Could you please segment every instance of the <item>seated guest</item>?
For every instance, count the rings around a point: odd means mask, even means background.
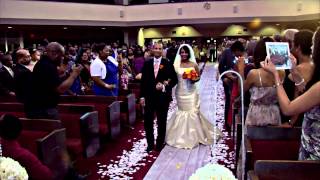
[[[275,68],[274,64],[268,59],[267,59],[262,63],[262,67],[267,71],[273,74],[277,90],[277,95],[281,110],[285,115],[296,115],[301,113],[305,113],[302,126],[301,144],[299,152],[299,160],[320,160],[320,92],[320,50],[320,30],[319,26],[317,30],[314,34],[313,39],[312,58],[314,62],[314,69],[313,74],[306,86],[306,90],[303,94],[292,101],[290,101],[284,89],[278,72]],[[295,76],[293,73],[296,71],[292,71],[292,75]],[[296,68],[293,64],[293,69]],[[300,76],[300,81],[302,78]]]
[[[112,75],[113,71],[118,72],[115,69],[114,65],[110,63],[110,61],[106,59],[111,55],[111,48],[106,46],[104,43],[99,43],[101,44],[96,44],[94,47],[94,51],[99,54],[98,55],[95,60],[91,63],[90,68],[90,73],[93,80],[94,81],[93,90],[96,95],[99,95],[110,96],[115,89],[116,88],[115,81],[117,81],[118,80],[112,77],[115,75]],[[109,58],[112,59],[112,57]],[[118,68],[117,66],[116,69]],[[107,75],[108,72],[108,77]]]
[[[246,125],[255,125],[259,126],[272,125],[281,125],[281,119],[279,107],[277,104],[276,88],[274,86],[274,81],[271,73],[266,71],[260,67],[260,62],[265,60],[267,55],[265,43],[274,41],[270,38],[264,38],[258,42],[255,48],[253,57],[255,66],[258,69],[254,69],[249,72],[244,82],[244,91],[249,90],[251,95],[249,108],[247,113],[246,120]],[[238,70],[244,80],[244,70],[245,66],[244,62],[244,58],[239,58],[238,64]]]
[[[31,95],[27,98],[25,105],[26,116],[29,118],[34,119],[42,118],[47,119],[59,119],[57,108],[57,105],[59,101],[59,95],[63,93],[69,89],[82,70],[82,66],[73,67],[69,77],[63,81],[60,80],[58,72],[58,68],[63,58],[64,54],[64,50],[63,46],[56,42],[52,42],[48,44],[46,53],[41,59],[35,66],[32,76],[32,81],[31,85],[32,91]]]
[[[3,115],[0,119],[0,133],[3,155],[3,156],[12,158],[20,163],[26,170],[30,178],[34,180],[52,179],[53,175],[50,169],[43,164],[35,155],[28,150],[20,146],[19,142],[17,140],[22,130],[22,125],[20,121],[17,117],[10,115]]]
[[[15,96],[14,79],[13,63],[12,56],[8,54],[6,55],[4,55],[0,56],[0,60],[2,64],[2,66],[0,69],[0,96]]]

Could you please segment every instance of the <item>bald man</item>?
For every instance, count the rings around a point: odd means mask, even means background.
[[[17,64],[14,70],[15,77],[14,75],[14,81],[16,89],[16,96],[19,102],[25,103],[25,101],[26,97],[30,95],[30,87],[32,74],[33,68],[34,66],[30,64],[31,60],[31,59],[29,51],[25,49],[19,49],[16,53]]]
[[[46,53],[35,66],[33,70],[32,83],[32,90],[31,94],[25,104],[25,108],[26,114],[28,118],[38,118],[55,119],[59,119],[59,117],[57,109],[57,105],[59,101],[59,96],[63,93],[70,88],[74,81],[79,75],[83,67],[80,65],[76,67],[73,67],[69,77],[65,80],[61,81],[59,77],[57,68],[60,64],[64,57],[65,52],[64,47],[60,44],[56,42],[52,42],[48,44],[46,49]]]

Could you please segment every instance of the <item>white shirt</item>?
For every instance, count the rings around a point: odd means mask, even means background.
[[[154,56],[154,65],[157,64],[160,66],[162,57],[156,58]]]
[[[118,67],[118,63],[116,59],[111,56],[109,56],[106,58],[116,66]]]
[[[107,72],[106,67],[102,60],[97,56],[95,60],[91,63],[90,68],[90,72],[91,76],[98,77],[100,77],[100,79],[105,79],[106,75]]]
[[[14,73],[11,68],[4,65],[2,66],[9,72],[12,77],[14,77]]]

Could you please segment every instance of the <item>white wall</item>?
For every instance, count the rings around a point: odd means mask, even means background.
[[[167,24],[189,24],[212,23],[249,22],[255,17],[261,18],[263,22],[278,21],[296,21],[316,19],[320,19],[320,0],[268,0],[264,1],[260,0],[246,1],[216,1],[210,2],[210,9],[206,10],[204,7],[205,2],[189,3],[174,3],[146,5],[125,6],[109,5],[103,5],[72,3],[50,2],[9,0],[0,0],[0,24],[52,24],[71,25],[122,26],[164,25]],[[177,15],[178,8],[182,8],[182,15]],[[234,13],[234,6],[237,6],[238,12]],[[122,11],[124,16],[120,18],[120,11]]]

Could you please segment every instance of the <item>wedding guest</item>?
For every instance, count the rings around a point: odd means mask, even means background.
[[[0,69],[0,95],[5,96],[15,96],[14,78],[13,63],[12,56],[9,54],[4,55],[0,56],[0,60],[2,64],[2,66]]]
[[[292,52],[297,59],[297,64],[296,68],[292,69],[292,71],[297,71],[289,74],[289,78],[295,85],[295,89],[294,98],[298,97],[300,95],[303,93],[306,85],[310,80],[314,72],[314,65],[313,61],[311,57],[311,52],[312,38],[313,34],[312,31],[308,30],[302,30],[296,33],[295,32],[293,43]],[[293,116],[295,117],[291,117],[291,121],[289,121],[290,126],[291,125],[295,125],[297,122],[297,125],[301,125],[303,117]],[[299,74],[299,77],[294,77],[293,75],[295,74]],[[301,77],[303,78],[298,82],[300,76]]]
[[[14,70],[14,75],[15,73],[14,79],[16,91],[16,96],[19,102],[25,103],[28,96],[30,96],[31,90],[30,85],[32,81],[32,72],[29,67],[28,69],[28,64],[30,64],[30,56],[29,51],[24,49],[21,49],[17,51],[16,55],[17,59],[17,63]]]
[[[249,90],[251,95],[249,108],[247,113],[246,120],[246,125],[266,126],[267,125],[280,125],[281,121],[280,111],[277,100],[276,89],[273,85],[274,85],[274,81],[271,73],[266,71],[260,66],[260,62],[264,61],[267,55],[265,42],[273,42],[273,39],[269,38],[264,38],[258,41],[254,50],[253,58],[256,69],[252,69],[247,75],[246,80],[244,75],[245,63],[243,57],[239,58],[237,65],[239,73],[240,73],[243,79],[245,79],[244,84],[244,92]],[[282,71],[281,77],[283,81],[284,74]]]
[[[41,56],[41,52],[39,50],[35,49],[31,49],[30,51],[29,49],[29,52],[31,56],[31,63],[30,61],[31,65],[35,66],[34,65],[40,60]]]
[[[305,113],[303,122],[302,127],[301,144],[299,152],[299,160],[320,160],[320,107],[320,50],[320,26],[314,34],[313,39],[312,58],[314,62],[314,72],[309,82],[307,83],[305,93],[298,97],[292,101],[290,101],[283,87],[278,71],[277,72],[274,65],[268,58],[262,63],[262,67],[273,74],[275,82],[277,89],[277,95],[281,110],[285,115],[296,115],[301,113]],[[296,68],[295,65],[294,60],[292,60],[293,64],[294,64],[293,69]],[[292,71],[293,74],[296,71]],[[302,78],[300,76],[300,81]]]
[[[243,44],[239,41],[235,41],[231,46],[231,47],[224,50],[219,59],[219,65],[218,70],[219,68],[219,73],[221,74],[226,71],[234,68],[234,63],[235,57],[239,57],[242,56],[245,50]],[[223,84],[226,98],[225,101],[225,116],[226,127],[229,128],[230,124],[231,126],[232,117],[230,113],[231,112],[231,94],[233,87],[233,83],[236,82],[236,78],[234,75],[230,74],[226,74],[226,75],[222,77]]]
[[[127,58],[126,57],[126,52],[122,50],[123,51],[118,51],[118,56],[119,68],[120,82],[120,86],[121,90],[128,90],[129,77],[130,79],[132,76],[132,71],[129,65],[129,62]]]
[[[94,51],[98,53],[98,55],[95,60],[91,63],[90,68],[90,73],[93,80],[94,81],[93,90],[96,95],[109,95],[110,93],[115,87],[114,83],[110,83],[107,79],[106,77],[107,73],[107,68],[104,62],[105,62],[110,54],[110,47],[108,50],[108,47],[103,43],[99,43],[101,44],[96,44],[94,47]]]
[[[49,179],[47,180],[53,179],[53,175],[50,169],[41,162],[35,155],[25,148],[21,147],[17,139],[20,135],[22,130],[22,125],[19,119],[12,115],[3,115],[0,119],[0,132],[1,142],[3,154],[5,157],[9,157],[19,162],[26,170],[30,179],[37,180]]]
[[[83,89],[85,93],[89,93],[91,91],[93,83],[93,81],[90,74],[90,57],[88,53],[88,49],[87,51],[86,49],[79,53],[80,57],[80,61],[79,63],[84,67],[80,74],[81,83],[82,89]]]
[[[64,56],[64,49],[62,45],[56,42],[50,42],[47,47],[46,55],[42,57],[40,61],[35,65],[33,73],[31,86],[32,88],[31,94],[24,105],[25,105],[26,116],[29,118],[40,118],[55,119],[59,119],[57,107],[59,100],[59,95],[65,92],[71,86],[82,70],[82,66],[73,67],[70,75],[65,81],[60,81],[57,67],[59,66]]]

